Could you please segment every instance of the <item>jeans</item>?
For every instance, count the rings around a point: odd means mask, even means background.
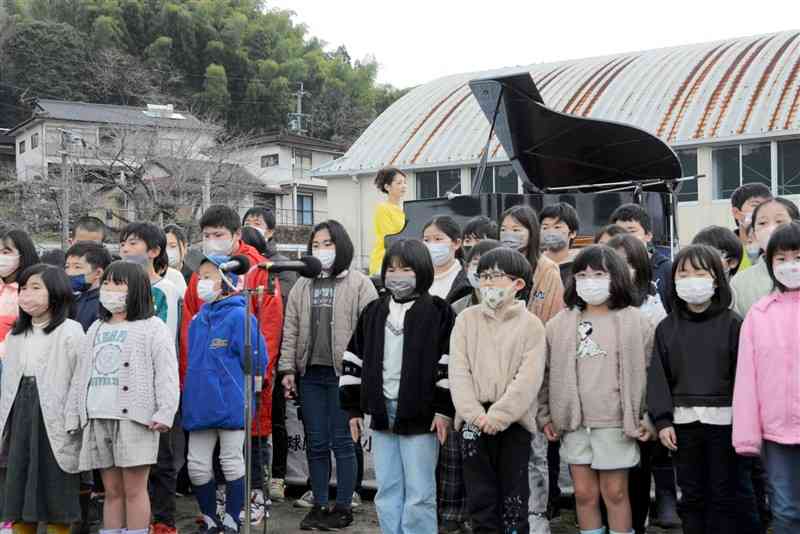
[[[739,532],[737,522],[737,495],[739,468],[737,456],[732,446],[732,425],[710,425],[697,422],[689,424],[675,425],[677,439],[677,451],[673,454],[677,469],[678,483],[682,491],[682,498],[678,507],[684,534],[711,534]],[[755,501],[752,499],[752,507],[755,512]]]
[[[764,440],[762,448],[764,466],[767,472],[772,514],[772,534],[795,534],[800,532],[800,475],[800,445],[785,445]]]
[[[284,396],[284,389],[278,376],[273,387],[272,406],[272,427],[273,455],[271,464],[272,470],[272,478],[277,479],[285,479],[287,467],[288,447],[288,438],[286,426],[286,400]]]
[[[439,444],[434,433],[411,435],[398,435],[388,431],[377,431],[372,434],[372,450],[378,489],[374,500],[382,534],[412,534],[437,532],[436,471]],[[392,426],[396,413],[397,401],[387,401],[387,412]]]
[[[334,368],[327,366],[311,366],[302,378],[299,384],[302,402],[304,425],[308,438],[308,455],[312,489],[315,505],[324,506],[328,505],[328,486],[330,475],[329,455],[332,447],[336,459],[337,477],[337,493],[336,504],[349,509],[355,488],[356,464],[354,445],[349,428],[349,415],[340,407],[338,380]]]
[[[162,523],[175,528],[177,472],[175,465],[175,460],[173,440],[173,431],[160,433],[157,464],[151,468],[148,483],[148,490],[152,509],[153,523]]]

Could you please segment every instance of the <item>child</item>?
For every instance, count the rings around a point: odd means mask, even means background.
[[[705,228],[696,234],[691,243],[711,246],[716,250],[720,256],[724,268],[729,279],[733,277],[740,269],[741,263],[746,256],[742,244],[734,233],[727,228],[712,225]]]
[[[266,241],[266,247],[265,251],[262,255],[268,260],[274,262],[288,261],[290,259],[279,252],[277,243],[275,239],[275,234],[277,227],[275,212],[269,208],[259,207],[252,207],[245,214],[242,221],[243,227],[250,227],[259,231]],[[298,277],[296,272],[288,271],[284,271],[278,274],[281,288],[281,294],[285,303],[291,290]]]
[[[178,406],[178,373],[174,338],[165,324],[154,315],[150,284],[142,268],[132,263],[117,261],[108,266],[101,279],[99,320],[89,329],[72,382],[66,411],[68,431],[84,430],[79,465],[81,471],[100,469],[106,493],[103,514],[103,534],[118,534],[124,526],[129,534],[146,534],[150,523],[150,501],[146,490],[150,466],[156,463],[159,447],[159,434],[170,431]]]
[[[464,310],[457,318],[452,337],[450,371],[451,390],[456,410],[456,427],[462,433],[463,467],[469,511],[474,532],[529,532],[528,518],[530,495],[528,470],[532,446],[532,433],[535,429],[536,397],[543,380],[545,361],[545,341],[544,328],[540,320],[525,308],[525,293],[532,280],[531,268],[526,258],[517,251],[499,248],[482,255],[479,265],[481,304]],[[533,487],[546,508],[547,489],[545,485]]]
[[[444,441],[453,411],[447,379],[448,346],[454,318],[453,310],[440,298],[428,294],[434,275],[430,254],[424,244],[416,240],[402,240],[393,244],[383,260],[381,279],[390,294],[370,303],[362,313],[344,356],[344,372],[340,379],[341,406],[351,413],[350,424],[353,440],[359,440],[363,426],[363,414],[371,414],[372,448],[378,489],[375,502],[382,533],[388,534],[436,533],[437,529],[435,472],[439,444]]]
[[[747,253],[747,247],[750,242],[748,232],[752,225],[752,220],[753,211],[761,204],[772,198],[772,194],[769,187],[762,183],[748,183],[742,185],[734,191],[731,197],[731,210],[736,226],[734,230],[739,242],[740,251],[739,255],[742,259],[737,272],[741,272],[753,265],[752,261]]]
[[[5,354],[5,339],[17,319],[19,309],[18,304],[18,276],[29,267],[39,263],[39,258],[34,244],[29,235],[21,230],[10,230],[0,235],[0,364]]]
[[[470,292],[470,286],[460,260],[461,254],[461,228],[451,216],[436,216],[424,226],[422,238],[429,251],[434,267],[434,280],[429,292],[432,296],[437,296],[450,303],[461,298]]]
[[[621,256],[629,271],[633,285],[633,306],[638,308],[650,321],[654,329],[667,315],[652,278],[652,268],[645,245],[638,238],[626,233],[614,237],[606,244]]]
[[[754,303],[771,293],[775,288],[774,282],[769,274],[769,266],[762,258],[747,270],[737,273],[731,281],[734,300],[734,308],[741,317],[745,317]],[[775,197],[758,205],[753,212],[752,221],[754,236],[762,253],[766,252],[769,241],[772,234],[778,226],[796,220],[800,220],[800,209],[791,201],[782,197]]]
[[[167,252],[169,267],[180,272],[183,277],[186,284],[188,284],[193,272],[190,267],[186,264],[186,259],[189,243],[185,231],[174,223],[163,228],[167,242]]]
[[[323,266],[323,274],[317,279],[300,278],[295,285],[287,303],[285,325],[279,367],[284,390],[292,397],[299,389],[306,432],[309,468],[314,506],[300,524],[301,529],[343,528],[352,523],[351,499],[357,487],[357,461],[353,441],[350,436],[348,414],[341,408],[338,396],[339,377],[343,374],[343,356],[361,313],[368,304],[378,298],[374,286],[366,276],[351,268],[354,252],[353,245],[344,227],[336,221],[330,220],[319,224],[314,228],[308,246],[308,252],[319,258]],[[331,451],[335,455],[337,478],[337,501],[335,507],[328,509],[328,495]]]
[[[499,236],[499,229],[497,223],[485,216],[477,216],[470,219],[463,228],[462,250],[465,256],[468,255],[472,247],[484,240],[498,240]]]
[[[453,303],[452,306],[457,315],[470,306],[480,304],[480,280],[478,272],[478,267],[480,259],[482,255],[502,246],[500,242],[493,239],[483,239],[472,247],[466,258],[466,267],[467,279],[473,291]]]
[[[742,525],[736,520],[740,506],[749,505],[755,518],[755,501],[751,493],[748,503],[736,503],[739,470],[737,456],[731,444],[732,401],[741,319],[730,307],[731,297],[726,271],[716,250],[706,245],[690,245],[679,252],[673,264],[674,287],[676,295],[672,313],[656,328],[653,359],[648,372],[647,400],[649,412],[658,431],[661,443],[672,452],[682,493],[679,509],[684,533],[690,534],[736,532]],[[740,532],[759,532],[757,524]]]
[[[199,297],[206,303],[192,321],[189,333],[189,356],[182,401],[182,421],[184,429],[189,432],[188,459],[187,468],[204,521],[201,532],[238,532],[240,528],[240,516],[245,500],[245,465],[243,451],[245,440],[244,397],[245,364],[243,347],[245,343],[244,322],[248,319],[252,324],[252,357],[253,373],[259,383],[266,369],[267,351],[253,316],[247,317],[245,296],[239,294],[239,279],[234,273],[223,276],[218,267],[231,258],[225,256],[206,256],[201,262],[197,272]],[[218,519],[216,511],[216,497],[217,485],[214,479],[213,461],[214,449],[219,442],[219,459],[226,483],[225,516]]]
[[[85,331],[97,320],[100,306],[99,298],[100,288],[100,281],[105,270],[111,262],[111,257],[104,245],[88,242],[80,242],[70,247],[66,254],[65,270],[70,280],[71,286],[75,299],[69,317],[79,322]]]
[[[577,212],[573,206],[565,202],[561,202],[556,204],[545,206],[539,214],[539,220],[541,227],[541,246],[545,255],[559,266],[562,283],[565,288],[571,275],[571,266],[572,260],[577,252],[572,247],[578,231],[580,222]]]
[[[756,302],[751,308],[744,321],[741,331],[733,403],[733,445],[739,454],[750,456],[762,455],[767,472],[773,518],[772,526],[774,534],[788,534],[800,531],[800,514],[796,505],[800,500],[800,478],[796,475],[800,469],[800,391],[797,386],[800,369],[798,326],[800,318],[800,224],[797,221],[781,226],[772,233],[767,246],[765,264],[776,291]]]
[[[630,504],[628,498],[628,470],[639,463],[639,451],[635,440],[647,440],[650,436],[643,423],[647,360],[652,344],[652,326],[640,311],[632,307],[633,299],[629,274],[621,258],[608,246],[594,245],[582,250],[576,257],[573,264],[574,282],[567,289],[565,300],[568,307],[547,324],[548,368],[549,378],[542,387],[538,420],[549,440],[553,441],[561,437],[560,457],[569,465],[574,483],[578,520],[582,534],[602,534],[599,500],[601,495],[608,510],[610,532],[615,533],[632,533]]]
[[[563,308],[564,287],[561,281],[560,272],[557,265],[540,253],[540,228],[537,214],[530,206],[520,205],[508,209],[501,216],[501,228],[500,241],[504,246],[520,252],[529,260],[533,273],[533,284],[530,290],[528,307],[544,324]]]
[[[593,241],[594,244],[607,244],[611,239],[617,235],[627,234],[624,228],[618,225],[614,224],[608,224],[597,231],[594,236]]]
[[[2,379],[2,398],[0,402],[0,430],[4,437],[2,454],[7,460],[8,469],[4,484],[5,498],[0,511],[3,520],[15,522],[14,533],[36,534],[38,523],[46,523],[48,534],[68,534],[71,523],[80,519],[78,460],[80,436],[68,434],[65,427],[64,410],[71,380],[85,335],[79,324],[67,318],[72,294],[69,281],[60,268],[39,264],[25,270],[19,278],[19,316],[6,342],[7,348]]]
[[[73,237],[68,244],[72,245],[78,243],[87,242],[103,244],[107,234],[107,227],[99,218],[91,216],[83,216],[77,220],[73,229]]]

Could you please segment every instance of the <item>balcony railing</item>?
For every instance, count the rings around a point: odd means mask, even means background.
[[[310,211],[286,209],[275,209],[276,224],[286,226],[312,226],[327,219],[327,211],[318,210]]]

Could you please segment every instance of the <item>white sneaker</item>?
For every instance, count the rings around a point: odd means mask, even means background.
[[[283,502],[285,499],[285,481],[282,479],[272,479],[270,485],[269,493],[270,499],[276,502]]]
[[[259,490],[254,490],[251,494],[250,504],[251,516],[251,526],[258,526],[264,519],[269,517],[269,513],[267,509],[268,505],[271,505],[271,501],[265,498],[263,491]],[[244,511],[242,511],[240,515],[240,522],[244,522]]]
[[[355,509],[361,506],[362,502],[360,495],[356,492],[354,492],[352,498],[351,509]]]
[[[313,493],[310,489],[302,495],[300,499],[298,499],[294,502],[293,506],[299,508],[310,509],[314,507],[314,500]]]
[[[224,485],[222,485],[217,487],[216,494],[216,501],[217,517],[221,518],[225,516],[226,493],[226,489]]]

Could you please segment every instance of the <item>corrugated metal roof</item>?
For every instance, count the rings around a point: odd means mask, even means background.
[[[414,89],[383,112],[341,158],[315,172],[322,177],[372,172],[385,165],[395,165],[404,168],[438,167],[476,162],[480,157],[489,132],[489,124],[469,91],[468,81],[493,75],[529,71],[549,108],[571,114],[632,124],[659,136],[670,144],[696,144],[783,133],[800,133],[800,30],[640,52],[447,76]],[[490,147],[490,160],[504,161],[508,158],[495,139]]]

